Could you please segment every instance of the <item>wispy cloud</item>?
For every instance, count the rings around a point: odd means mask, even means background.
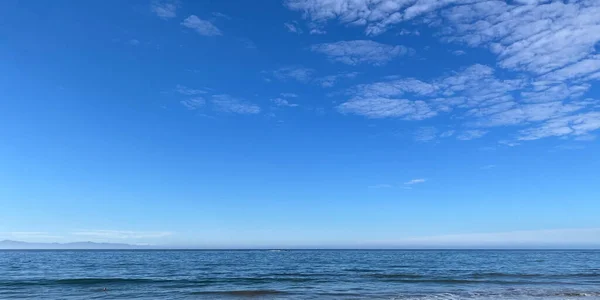
[[[201,35],[206,36],[218,36],[223,34],[214,24],[209,21],[201,19],[195,15],[191,15],[180,24],[186,27],[192,29]]]
[[[130,39],[128,42],[128,44],[132,46],[136,46],[140,45],[140,41],[136,39]]]
[[[285,81],[285,80],[292,79],[297,81],[306,83],[311,80],[315,71],[312,69],[299,66],[290,66],[286,67],[283,67],[273,71],[269,72],[262,72],[270,75],[277,79]]]
[[[279,98],[275,98],[271,99],[271,102],[280,107],[298,107],[299,105],[294,103],[290,103],[287,99],[281,98],[277,97]]]
[[[457,139],[460,140],[471,140],[480,138],[484,136],[487,132],[488,131],[475,129],[476,130],[466,130],[461,132],[457,135]]]
[[[466,52],[462,50],[456,50],[451,53],[456,56],[461,56],[466,54]]]
[[[165,231],[140,231],[118,230],[82,230],[70,233],[73,235],[85,237],[95,238],[114,239],[143,239],[160,238],[167,237],[173,235],[173,232]]]
[[[494,70],[487,66],[479,65],[473,65],[459,72],[436,79],[431,82],[426,82],[411,78],[394,79],[368,84],[359,85],[347,92],[354,97],[339,107],[343,108],[352,107],[351,112],[373,118],[395,117],[410,120],[420,120],[433,117],[441,113],[449,112],[456,108],[462,109],[512,101],[511,92],[520,88],[523,83],[519,80],[500,80],[494,77]],[[410,100],[401,96],[412,95],[425,100]],[[342,112],[348,112],[348,109],[342,109]]]
[[[159,17],[163,19],[170,19],[176,17],[176,12],[179,5],[179,1],[175,0],[153,0],[150,5],[151,11]]]
[[[314,29],[311,29],[309,33],[312,35],[323,35],[327,33],[326,31],[321,29],[316,28],[312,28]]]
[[[222,94],[218,95],[212,95],[211,102],[215,110],[226,113],[239,114],[257,114],[261,112],[261,108],[257,105],[250,103],[244,101],[226,94]]]
[[[219,18],[223,18],[229,20],[231,20],[231,17],[225,14],[218,12],[213,12],[212,15]]]
[[[509,147],[515,147],[520,145],[520,143],[516,141],[508,140],[501,140],[497,142],[499,143],[498,144]]]
[[[206,102],[204,98],[200,97],[195,97],[193,98],[192,98],[180,101],[180,103],[188,109],[191,110],[195,110],[205,105]]]
[[[486,165],[481,167],[482,170],[488,170],[492,169],[496,167],[496,165],[490,164],[491,165]]]
[[[13,231],[11,232],[0,232],[0,237],[11,239],[24,240],[29,241],[29,240],[52,239],[62,239],[63,236],[53,233],[48,232],[32,231]]]
[[[298,96],[297,94],[293,93],[280,93],[280,96],[286,98],[297,98]]]
[[[315,79],[317,80],[315,81],[323,87],[327,88],[332,87],[341,79],[349,79],[354,78],[360,73],[356,72],[348,72],[344,73],[340,73],[335,75],[330,75]]]
[[[447,138],[452,136],[457,132],[454,130],[449,130],[442,132],[440,135],[441,138]]]
[[[413,179],[404,183],[404,185],[412,185],[425,183],[428,180],[421,178],[417,179]]]
[[[371,64],[376,66],[383,65],[397,57],[409,54],[415,51],[404,46],[383,44],[368,40],[354,40],[352,41],[343,41],[331,43],[318,44],[311,47],[311,50],[315,52],[324,54],[332,61],[339,62],[350,65],[355,65],[363,63]]]
[[[392,117],[401,118],[407,120],[420,120],[429,118],[434,116],[437,114],[425,101],[413,101],[405,99],[398,99],[378,97],[376,98],[355,98],[338,106],[338,111],[345,114],[355,114],[365,116],[371,118],[383,118]]]
[[[191,88],[181,85],[177,85],[175,91],[180,94],[182,95],[191,96],[205,94],[208,92],[205,90],[199,89],[195,89]]]
[[[428,142],[437,139],[438,135],[438,131],[436,128],[432,127],[422,127],[415,131],[415,140],[421,142]]]
[[[393,186],[389,184],[377,184],[369,186],[370,189],[379,189],[392,188]]]
[[[284,27],[290,32],[298,34],[302,34],[303,32],[303,31],[299,26],[298,22],[294,21],[290,22],[288,22],[284,23]]]
[[[396,35],[400,36],[404,36],[411,35],[418,36],[420,35],[420,31],[416,30],[413,31],[402,28],[398,33],[397,31]]]
[[[557,137],[575,137],[588,135],[591,132],[600,129],[600,112],[590,112],[566,116],[551,119],[537,126],[521,130],[520,132],[519,140],[533,140],[552,136]]]

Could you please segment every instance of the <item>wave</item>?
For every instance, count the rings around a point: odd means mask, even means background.
[[[434,284],[485,284],[508,285],[524,285],[537,284],[538,282],[525,280],[496,280],[474,279],[465,279],[443,278],[433,278],[429,279],[416,277],[417,278],[403,277],[379,277],[378,280],[386,282],[404,283],[411,284],[425,283]],[[552,281],[539,282],[540,283],[547,284],[564,284],[564,282]]]
[[[296,277],[284,277],[280,278],[266,277],[250,277],[228,278],[223,278],[175,279],[128,278],[78,278],[56,279],[52,280],[48,279],[36,280],[0,280],[0,286],[35,286],[42,285],[46,286],[51,285],[83,285],[81,286],[128,284],[160,284],[166,287],[181,286],[179,287],[217,284],[229,283],[230,284],[254,284],[277,283],[296,283],[318,281],[316,278]]]
[[[365,275],[363,276],[369,277],[383,279],[395,279],[408,278],[406,279],[415,278],[422,278],[426,277],[424,275],[407,273],[395,273],[391,274],[383,273],[374,273],[376,274],[371,274]]]
[[[496,299],[544,299],[553,298],[564,299],[593,297],[595,299],[600,296],[600,292],[568,291],[557,292],[547,291],[515,290],[517,291],[497,292],[499,293],[489,292],[441,293],[409,295],[398,295],[390,298],[394,300],[429,300],[438,299],[436,300],[471,299],[476,300],[478,299],[485,300]]]
[[[91,285],[104,284],[127,283],[154,283],[161,282],[161,280],[148,279],[136,278],[71,278],[67,279],[62,279],[50,280],[46,279],[40,280],[36,280],[12,281],[14,280],[6,281],[0,281],[0,285],[9,286],[18,286],[41,285]]]
[[[203,291],[191,292],[190,295],[221,295],[238,296],[253,297],[262,296],[275,295],[290,294],[284,291],[264,289],[265,290],[241,290],[219,291]]]
[[[502,277],[525,278],[533,278],[537,277],[544,278],[569,278],[574,277],[572,278],[583,277],[596,277],[600,278],[600,273],[595,272],[593,273],[576,273],[554,274],[542,274],[520,273],[512,273],[490,272],[485,273],[475,273],[468,275],[476,278],[483,277]]]

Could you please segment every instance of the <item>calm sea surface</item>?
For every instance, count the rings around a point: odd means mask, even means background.
[[[296,251],[0,251],[0,299],[265,299],[600,299],[600,251],[349,251]]]

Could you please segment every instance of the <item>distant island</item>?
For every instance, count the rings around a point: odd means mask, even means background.
[[[0,250],[32,250],[36,249],[43,250],[43,249],[54,250],[64,249],[67,250],[75,250],[79,249],[81,250],[88,249],[92,250],[97,249],[106,249],[104,250],[113,249],[117,250],[136,249],[151,249],[155,248],[151,246],[135,245],[120,243],[107,243],[85,242],[57,243],[31,243],[20,241],[8,240],[0,241]]]

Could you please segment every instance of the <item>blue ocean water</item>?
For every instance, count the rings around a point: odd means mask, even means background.
[[[0,299],[286,299],[600,299],[600,251],[433,251],[352,250],[216,251],[147,251],[143,250],[123,251],[14,251],[0,251]]]

